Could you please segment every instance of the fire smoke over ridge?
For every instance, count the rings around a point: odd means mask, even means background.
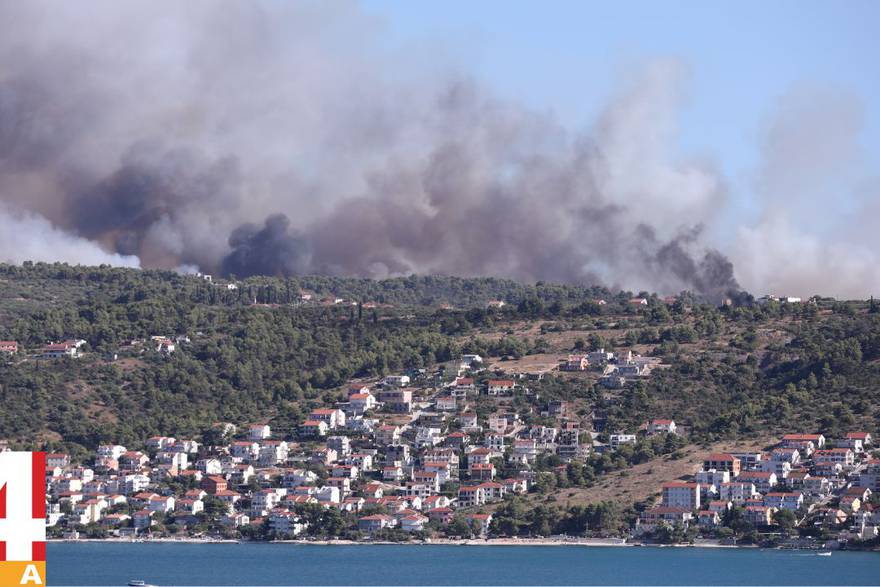
[[[552,118],[499,99],[473,79],[392,55],[381,49],[381,25],[353,3],[125,2],[56,3],[0,1],[0,241],[29,241],[9,259],[66,260],[157,267],[197,266],[204,271],[234,275],[322,273],[376,277],[414,273],[430,273],[589,283],[674,293],[687,288],[714,297],[738,287],[731,262],[703,238],[725,200],[725,181],[709,163],[675,158],[676,122],[685,69],[674,60],[650,63],[631,85],[621,88],[588,133],[572,133]],[[57,241],[39,234],[63,238],[65,255],[59,258]]]

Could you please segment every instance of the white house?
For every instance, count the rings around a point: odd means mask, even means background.
[[[271,429],[269,425],[265,423],[255,424],[249,426],[248,433],[248,437],[249,439],[258,441],[270,438],[271,434]]]
[[[655,419],[647,424],[646,431],[648,436],[664,433],[676,434],[677,428],[674,420],[664,419]]]
[[[613,450],[617,450],[621,446],[625,444],[635,444],[637,440],[636,435],[632,434],[613,434],[609,436],[609,447]]]
[[[384,378],[382,382],[384,386],[393,387],[403,387],[409,385],[412,379],[407,375],[389,375]]]
[[[330,408],[321,408],[312,410],[308,419],[325,422],[327,424],[327,428],[330,430],[345,426],[345,415],[342,410]]]
[[[487,394],[491,396],[507,395],[513,392],[515,385],[515,381],[508,379],[494,379],[487,382]]]

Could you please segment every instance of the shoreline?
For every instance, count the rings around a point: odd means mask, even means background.
[[[530,546],[553,547],[575,546],[582,547],[618,547],[699,548],[731,549],[762,548],[756,545],[729,545],[714,543],[682,544],[647,544],[639,542],[628,542],[623,539],[575,539],[565,540],[517,538],[477,539],[452,540],[448,539],[435,539],[424,541],[410,541],[402,542],[380,541],[326,540],[289,540],[263,541],[245,541],[233,539],[163,538],[147,539],[107,538],[58,539],[47,539],[49,543],[79,543],[182,544],[282,544],[312,546],[385,546],[389,545],[406,546]]]
[[[576,547],[599,548],[620,548],[733,549],[746,550],[750,549],[785,550],[813,553],[825,550],[820,548],[797,548],[767,547],[751,544],[736,545],[707,542],[692,544],[655,544],[636,542],[628,542],[622,539],[583,539],[560,540],[523,538],[519,539],[508,538],[460,540],[438,539],[423,541],[394,542],[386,541],[318,540],[311,541],[301,540],[250,541],[227,539],[162,538],[146,539],[109,538],[103,539],[63,539],[47,539],[47,543],[99,543],[122,544],[202,544],[206,545],[239,544],[271,545],[275,544],[309,546],[427,546],[492,547]],[[880,553],[880,548],[866,549],[837,549],[837,552],[865,552]]]

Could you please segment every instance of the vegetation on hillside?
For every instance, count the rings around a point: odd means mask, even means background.
[[[231,291],[195,277],[168,272],[42,264],[18,266],[0,265],[0,339],[17,340],[24,348],[20,354],[0,360],[0,437],[25,445],[81,450],[107,440],[135,446],[153,434],[197,436],[218,420],[242,423],[270,418],[279,434],[292,433],[309,409],[341,399],[339,391],[349,380],[435,366],[466,352],[514,358],[538,354],[564,354],[599,347],[634,347],[663,358],[666,365],[646,380],[611,393],[585,380],[557,373],[534,385],[544,398],[574,401],[584,414],[592,413],[603,432],[633,430],[650,417],[674,417],[696,442],[798,429],[840,432],[859,426],[876,429],[880,419],[880,314],[874,304],[820,300],[816,303],[752,305],[716,308],[685,294],[670,304],[649,295],[647,307],[628,304],[633,293],[551,284],[522,285],[507,280],[415,277],[379,281],[321,277],[248,279]],[[49,361],[29,359],[47,341],[82,337],[88,344],[85,358]],[[169,357],[154,352],[132,352],[126,343],[156,335],[187,335],[190,341]],[[344,298],[347,305],[302,304],[301,291]],[[574,331],[582,333],[571,345],[553,338]],[[485,307],[494,298],[508,302],[502,309]],[[535,326],[529,334],[521,334],[522,324]]]

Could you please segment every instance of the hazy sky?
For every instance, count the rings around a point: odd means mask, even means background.
[[[851,101],[861,109],[862,126],[857,138],[863,148],[864,167],[880,175],[880,2],[872,0],[822,2],[805,0],[741,1],[606,1],[446,0],[439,2],[400,0],[365,0],[364,6],[385,21],[390,44],[443,50],[452,64],[465,65],[506,96],[554,114],[569,126],[588,127],[620,82],[635,71],[634,65],[660,57],[680,58],[689,70],[686,103],[681,112],[680,142],[684,153],[709,156],[724,172],[731,185],[726,226],[718,227],[720,234],[730,236],[736,222],[755,213],[753,184],[768,119],[783,110],[782,97],[800,89]]]

